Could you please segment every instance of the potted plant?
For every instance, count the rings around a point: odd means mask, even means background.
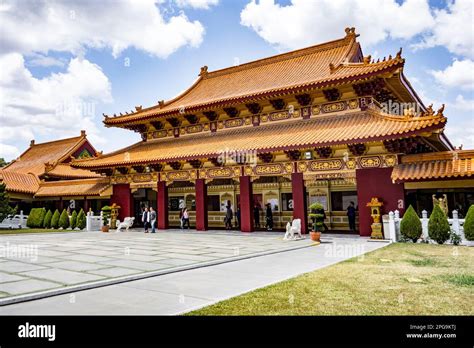
[[[310,208],[310,212],[309,216],[313,223],[312,224],[312,231],[310,232],[310,236],[313,241],[320,242],[320,238],[322,230],[323,230],[325,213],[324,214],[324,209],[323,205],[318,202],[314,202],[316,203],[311,204],[309,208]]]
[[[102,218],[103,224],[102,229],[101,227],[102,232],[109,232],[109,221],[111,210],[112,209],[108,206],[105,206],[101,209],[102,213]]]

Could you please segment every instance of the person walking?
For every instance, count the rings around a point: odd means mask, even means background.
[[[183,218],[184,208],[181,208],[179,213],[180,227],[182,230],[183,228],[184,219]]]
[[[231,230],[232,226],[233,212],[231,206],[232,205],[227,205],[226,209],[226,213],[224,221],[225,221],[225,224],[226,230]]]
[[[349,227],[351,232],[356,232],[356,226],[355,222],[356,218],[356,210],[355,205],[353,201],[351,201],[350,204],[347,209],[347,215],[349,222]]]
[[[188,229],[190,229],[189,214],[187,208],[184,208],[183,211],[183,216],[182,218],[183,222],[182,227],[183,229],[187,226]]]
[[[149,215],[151,223],[151,233],[155,233],[155,223],[156,225],[157,214],[155,210],[151,207],[150,206],[150,211]]]
[[[273,217],[271,205],[270,203],[267,203],[266,210],[266,226],[268,231],[272,231],[273,227]]]
[[[255,204],[253,210],[254,223],[256,228],[260,228],[260,209],[258,205],[259,204]]]
[[[240,206],[237,207],[236,216],[236,228],[239,229],[240,229],[241,223],[241,215]]]
[[[144,227],[145,233],[148,233],[150,219],[150,215],[149,212],[148,207],[145,207],[142,216],[142,220]]]

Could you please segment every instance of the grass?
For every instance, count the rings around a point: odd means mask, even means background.
[[[396,243],[367,254],[362,258],[354,258],[323,269],[308,273],[289,280],[250,292],[187,314],[189,315],[474,315],[474,248],[446,245],[438,245],[403,243]]]
[[[80,232],[82,231],[74,230],[54,229],[28,228],[23,228],[21,229],[0,229],[0,235],[5,234],[14,234],[35,233],[63,233],[68,232],[66,233],[73,232]]]

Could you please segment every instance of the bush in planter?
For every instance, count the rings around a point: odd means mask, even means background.
[[[48,210],[44,218],[43,224],[43,228],[47,228],[47,229],[51,228],[51,222],[53,214],[51,210]]]
[[[102,211],[103,225],[108,225],[111,213],[111,207],[109,206],[105,206],[101,209]]]
[[[317,232],[321,232],[323,231],[324,221],[324,215],[325,217],[324,209],[323,205],[317,202],[314,203],[309,206],[310,212],[309,216],[313,223],[313,231]]]
[[[60,216],[59,221],[59,227],[63,229],[67,229],[69,226],[69,217],[67,212],[64,208]]]
[[[86,227],[86,216],[83,210],[84,209],[81,209],[77,217],[77,220],[76,227],[82,230],[83,229]]]
[[[72,213],[70,221],[70,225],[71,229],[74,229],[77,225],[77,212],[74,210]]]
[[[467,240],[472,241],[474,241],[474,205],[471,205],[467,213],[463,227],[464,227],[464,234]]]
[[[59,211],[56,209],[52,217],[51,222],[51,228],[56,229],[59,227],[59,223],[60,215]]]
[[[440,205],[435,205],[429,219],[428,226],[429,237],[434,240],[439,244],[444,244],[450,238],[450,234],[451,230],[449,223],[446,216],[439,206]]]
[[[400,231],[402,235],[406,239],[411,240],[415,243],[420,237],[422,233],[422,225],[420,219],[415,211],[411,205],[410,205],[406,211],[400,223]]]
[[[28,216],[27,221],[27,227],[32,228],[42,228],[46,212],[45,208],[32,208]]]

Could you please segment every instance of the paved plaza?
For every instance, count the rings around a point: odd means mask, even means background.
[[[218,232],[214,231],[194,233],[172,230],[151,234],[135,231],[116,233],[89,232],[11,235],[0,236],[1,255],[0,260],[0,304],[54,293],[58,294],[71,289],[79,290],[102,285],[108,285],[120,281],[138,279],[151,275],[155,275],[245,258],[253,256],[305,247],[312,245],[309,239],[287,242],[282,240],[283,233],[255,233],[251,234]]]
[[[168,244],[169,249],[177,245],[187,250],[200,250],[213,249],[209,253],[222,254],[219,244],[232,248],[241,248],[242,253],[249,252],[250,257],[254,251],[267,250],[271,251],[261,256],[238,259],[227,263],[219,254],[221,263],[200,267],[134,280],[114,284],[20,303],[0,306],[0,314],[11,315],[176,315],[209,305],[228,298],[334,264],[352,257],[359,256],[389,244],[382,242],[371,242],[366,238],[343,235],[324,235],[322,244],[313,246],[308,239],[297,242],[285,242],[281,240],[282,234],[255,233],[251,234],[234,233],[224,234],[214,232],[184,235],[179,232],[170,232],[154,236],[146,236],[136,233],[115,237],[96,234],[78,236],[84,239],[93,239],[89,244],[92,252],[105,240],[113,240],[149,246],[153,239],[159,240],[158,245]],[[106,268],[112,273],[114,268],[138,271],[133,268],[118,266]],[[90,270],[81,272],[87,275],[103,275],[104,271],[99,273]],[[162,259],[155,263],[166,264]],[[76,250],[69,255],[78,254]],[[197,255],[195,252],[186,255]],[[299,248],[291,250],[287,247]]]

